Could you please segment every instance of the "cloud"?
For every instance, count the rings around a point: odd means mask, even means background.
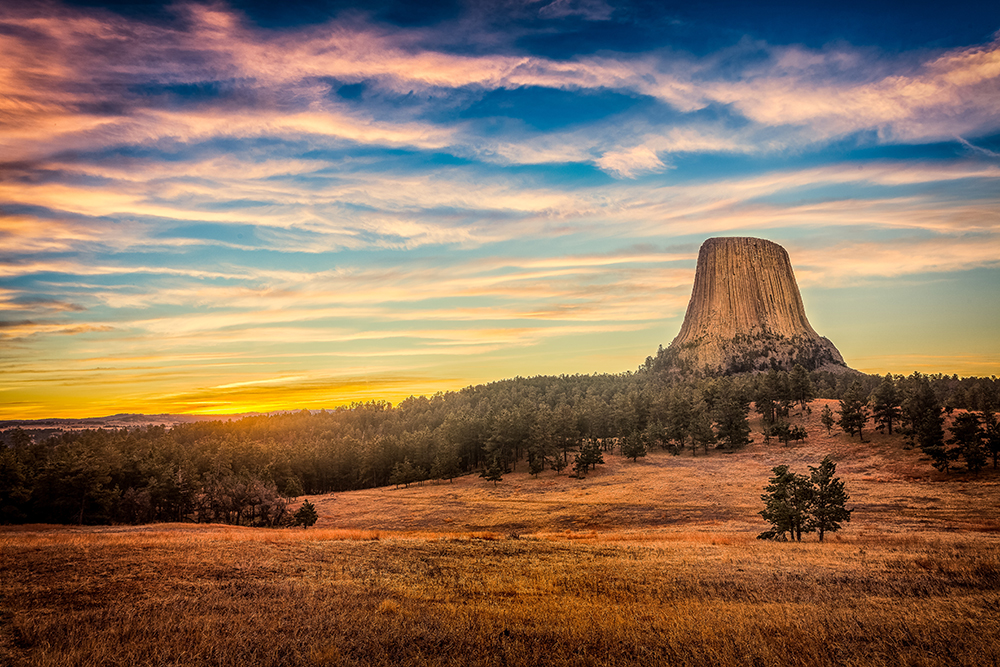
[[[633,178],[642,173],[655,173],[665,170],[666,166],[651,149],[645,146],[637,146],[626,150],[607,152],[595,161],[599,168],[615,176],[622,178]]]
[[[602,0],[554,0],[541,7],[538,11],[538,15],[544,18],[556,18],[577,17],[592,21],[605,21],[609,19],[615,9]]]
[[[431,30],[413,31],[350,21],[275,31],[257,29],[223,6],[177,5],[185,20],[169,25],[136,22],[96,11],[61,9],[48,14],[9,10],[0,19],[9,29],[0,44],[0,78],[7,94],[0,102],[3,130],[0,145],[8,159],[39,159],[62,150],[86,150],[89,146],[132,145],[260,137],[342,141],[489,156],[491,147],[478,130],[450,115],[445,122],[425,120],[429,105],[459,110],[472,91],[537,86],[570,91],[615,90],[654,98],[686,115],[717,105],[740,115],[749,125],[713,123],[701,132],[715,143],[695,142],[677,150],[731,150],[734,145],[764,153],[827,141],[866,130],[877,132],[880,142],[929,141],[958,136],[980,136],[1000,128],[993,104],[1000,90],[1000,42],[897,58],[842,45],[816,50],[751,43],[699,58],[671,52],[585,56],[564,60],[500,52],[468,55],[436,51],[425,46],[435,41]],[[516,142],[497,141],[493,150],[507,160],[591,160],[592,150],[600,151],[599,165],[618,176],[663,167],[633,143],[611,145],[614,123],[585,142],[586,133],[565,135],[562,148],[549,137],[547,149],[533,156]],[[403,104],[373,97],[364,111],[330,95],[335,84],[363,83],[378,94],[399,96]],[[599,18],[611,9],[601,2],[559,2],[542,5],[542,13]],[[764,55],[735,70],[732,63],[748,49]],[[688,132],[683,119],[657,133]],[[643,142],[646,149],[657,153],[668,149]],[[204,84],[208,94],[194,94]]]
[[[889,143],[938,140],[968,133],[978,134],[997,130],[999,121],[990,103],[1000,92],[1000,40],[987,44],[941,53],[912,67],[892,71],[890,63],[876,63],[876,70],[891,70],[871,80],[865,71],[872,66],[871,59],[840,49],[809,54],[808,68],[800,64],[804,54],[800,48],[772,49],[775,67],[735,82],[713,81],[702,89],[706,99],[734,106],[747,118],[763,126],[778,127],[785,125],[808,126],[822,140],[866,129],[877,130],[881,139]]]
[[[984,155],[991,158],[1000,158],[1000,153],[982,147],[976,146],[959,136],[955,136],[956,140],[965,147],[976,154]]]
[[[66,322],[37,321],[29,320],[16,320],[14,321],[0,321],[0,340],[11,341],[47,335],[56,335],[60,336],[93,333],[103,333],[114,332],[115,328],[108,325],[86,324],[78,324]]]
[[[201,278],[220,278],[237,279],[245,277],[245,273],[230,273],[206,270],[198,268],[182,269],[170,267],[160,267],[137,265],[95,265],[73,260],[48,260],[42,261],[0,263],[0,278],[7,278],[52,273],[82,276],[105,276],[147,274]]]
[[[803,285],[842,285],[863,282],[872,278],[897,277],[916,274],[964,271],[980,267],[1000,268],[1000,233],[953,239],[936,237],[916,239],[895,239],[890,242],[845,242],[822,248],[803,248],[795,250],[796,274]]]

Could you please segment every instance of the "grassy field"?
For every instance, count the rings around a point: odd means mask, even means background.
[[[313,497],[322,518],[315,528],[276,530],[184,525],[77,528],[34,526],[0,528],[0,665],[1000,665],[1000,476],[990,469],[977,476],[939,474],[895,438],[875,435],[865,445],[842,435],[822,436],[814,406],[808,443],[790,447],[757,443],[738,453],[693,457],[656,453],[636,463],[606,454],[606,464],[584,481],[546,471],[535,480],[522,470],[495,486],[473,476],[446,482]],[[786,463],[803,473],[830,452],[852,497],[855,519],[826,542],[772,543],[757,541],[761,489],[773,465]]]

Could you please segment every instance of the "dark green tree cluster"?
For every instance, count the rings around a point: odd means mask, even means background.
[[[842,524],[850,521],[852,510],[845,507],[849,498],[842,481],[834,476],[836,469],[835,464],[828,455],[817,467],[809,466],[810,476],[792,473],[786,465],[778,466],[772,469],[773,474],[761,497],[766,507],[759,513],[773,528],[758,534],[758,539],[801,541],[803,533],[816,532],[821,543],[827,533],[839,530]]]
[[[600,447],[595,440],[589,440],[583,443],[579,453],[574,458],[573,470],[576,477],[582,478],[585,477],[590,469],[604,463],[603,455]]]
[[[979,472],[993,457],[994,467],[1000,454],[1000,444],[997,440],[995,382],[974,378],[965,380],[914,373],[907,377],[888,374],[870,391],[866,402],[863,398],[865,383],[856,380],[840,400],[840,418],[837,422],[846,433],[860,435],[870,415],[874,422],[876,431],[889,434],[896,432],[903,434],[908,447],[918,447],[930,460],[933,466],[943,472],[950,472],[960,461],[970,472]],[[946,437],[946,415],[954,412],[956,402],[968,407],[954,415]],[[828,431],[834,420],[825,410],[821,420]]]
[[[899,402],[903,401],[903,393],[915,376],[919,376],[928,382],[943,408],[971,410],[981,412],[988,406],[1000,407],[1000,378],[993,377],[989,378],[972,377],[960,378],[956,375],[949,376],[940,374],[926,375],[915,373],[907,377],[900,375],[890,375],[899,396]],[[855,382],[859,383],[864,394],[871,397],[885,381],[884,376],[855,373],[835,373],[823,371],[812,371],[809,376],[817,398],[840,400],[851,390]],[[875,418],[878,409],[873,399],[870,405]]]
[[[622,456],[629,458],[636,462],[639,457],[645,457],[648,452],[646,444],[646,439],[638,434],[633,433],[622,438],[620,448]]]
[[[767,444],[773,436],[787,446],[793,440],[797,441],[805,439],[808,434],[802,426],[794,425],[790,422],[790,414],[793,407],[798,404],[800,412],[811,411],[808,405],[815,397],[815,390],[809,374],[803,366],[797,364],[791,373],[774,369],[757,376],[753,394],[755,410],[761,417],[764,440]]]

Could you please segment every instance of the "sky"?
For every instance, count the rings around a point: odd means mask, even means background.
[[[788,250],[812,326],[835,343],[851,367],[867,372],[1000,375],[1000,3],[762,2],[613,2],[609,0],[524,0],[413,2],[11,2],[0,3],[0,418],[84,417],[129,412],[218,414],[337,406],[371,398],[392,401],[517,376],[631,371],[677,335],[690,296],[699,244],[713,236],[756,236],[777,242]]]

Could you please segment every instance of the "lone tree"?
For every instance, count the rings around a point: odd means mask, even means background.
[[[803,475],[792,473],[785,464],[771,469],[774,474],[761,497],[765,504],[765,509],[760,512],[761,516],[772,525],[772,529],[758,535],[758,539],[770,539],[784,541],[791,539],[801,541],[802,532],[810,532],[809,511],[812,499],[813,490],[809,479]]]
[[[810,466],[811,473],[809,477],[791,472],[787,465],[777,466],[771,470],[774,474],[761,497],[766,507],[759,514],[771,524],[772,528],[759,534],[757,538],[784,541],[790,538],[800,542],[802,533],[818,532],[820,542],[824,539],[826,533],[840,530],[841,523],[850,521],[851,510],[846,509],[845,504],[849,498],[840,479],[833,477],[836,467],[828,455],[817,468]]]
[[[842,522],[849,522],[852,511],[844,506],[849,498],[844,488],[844,484],[840,479],[833,476],[837,466],[827,455],[818,467],[809,467],[811,472],[810,481],[813,490],[812,495],[810,527],[818,532],[819,541],[823,542],[825,533],[839,530]]]
[[[294,514],[295,525],[302,525],[304,529],[315,524],[318,519],[318,514],[314,506],[309,500],[305,500],[300,508]]]

